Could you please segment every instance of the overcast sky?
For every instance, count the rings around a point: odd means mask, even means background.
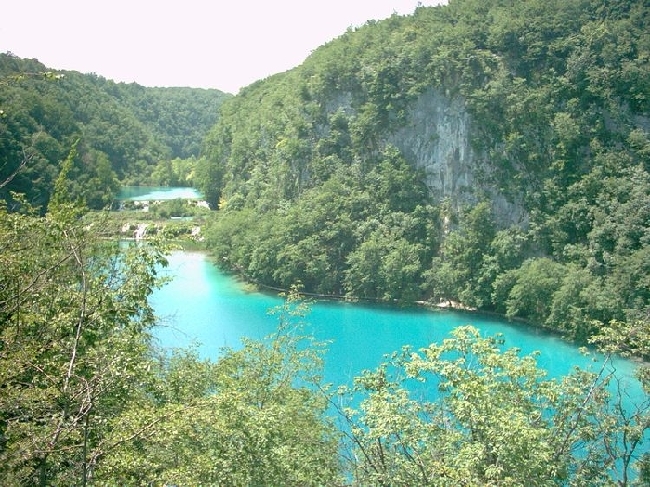
[[[1,8],[0,29],[0,52],[11,52],[22,58],[36,58],[50,68],[94,73],[116,81],[134,82],[147,86],[184,86],[217,88],[232,93],[257,80],[299,65],[314,49],[345,32],[347,28],[363,25],[367,20],[388,18],[392,13],[411,14],[418,5],[437,5],[440,0],[256,0],[6,0]]]

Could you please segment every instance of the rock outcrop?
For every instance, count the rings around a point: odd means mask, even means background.
[[[497,220],[502,225],[521,224],[526,222],[526,213],[521,205],[505,198],[490,181],[489,175],[491,170],[486,157],[476,152],[472,145],[472,141],[477,135],[470,115],[466,109],[464,99],[458,96],[452,96],[435,89],[430,89],[421,95],[411,104],[406,117],[406,122],[389,135],[387,141],[401,150],[408,161],[424,169],[426,176],[426,184],[435,200],[447,199],[455,206],[475,203],[479,197],[487,196],[491,199]]]

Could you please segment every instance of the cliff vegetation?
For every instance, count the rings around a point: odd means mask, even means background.
[[[470,308],[497,312],[560,331],[571,338],[585,341],[610,320],[647,323],[650,294],[650,210],[650,131],[648,6],[645,2],[458,0],[437,8],[418,8],[412,16],[396,16],[351,30],[314,52],[300,67],[253,84],[223,104],[220,120],[206,138],[207,171],[201,185],[214,207],[218,206],[208,243],[220,263],[262,284],[286,288],[298,282],[309,292],[388,301],[459,302]]]

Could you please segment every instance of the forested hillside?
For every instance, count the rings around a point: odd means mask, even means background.
[[[647,2],[580,0],[451,0],[447,6],[417,9],[413,16],[396,16],[349,31],[314,52],[300,67],[249,86],[224,104],[219,122],[208,136],[209,175],[201,187],[219,209],[208,241],[221,263],[260,283],[286,288],[298,282],[309,292],[393,301],[458,301],[469,307],[500,312],[561,331],[572,338],[586,340],[603,324],[615,320],[647,324],[650,289],[650,7]]]
[[[14,174],[17,168],[24,164],[10,183],[0,190],[0,197],[6,198],[11,190],[24,193],[29,201],[37,205],[45,205],[51,196],[53,181],[59,171],[59,165],[77,139],[78,156],[71,177],[75,195],[84,199],[91,208],[101,208],[111,202],[120,184],[127,184],[184,182],[170,180],[168,167],[173,159],[187,160],[200,157],[202,141],[209,128],[217,122],[219,106],[229,96],[217,90],[182,88],[147,88],[134,84],[115,83],[93,74],[55,71],[34,60],[20,59],[8,53],[0,55],[0,182]]]
[[[629,379],[616,375],[616,354],[649,358],[650,250],[650,5],[647,0],[451,0],[447,6],[417,9],[414,15],[369,23],[316,50],[300,67],[253,84],[227,100],[217,91],[148,88],[117,84],[94,75],[51,71],[36,61],[0,55],[0,191],[9,201],[0,200],[0,484],[10,486],[222,485],[243,486],[638,486],[649,485],[650,368],[639,362],[637,398],[632,397]],[[156,238],[131,246],[113,240],[108,212],[90,212],[82,203],[102,208],[119,183],[186,181],[188,167],[214,206],[207,244],[221,264],[259,283],[292,289],[276,312],[279,327],[265,340],[244,339],[241,349],[224,349],[217,361],[202,360],[195,350],[159,350],[155,337],[158,320],[148,298],[163,281],[167,245]],[[556,381],[537,366],[535,353],[525,356],[471,326],[457,328],[448,338],[417,351],[406,346],[344,386],[323,384],[325,345],[304,334],[307,309],[299,299],[301,290],[392,302],[449,301],[525,319],[598,347],[591,370],[575,370]],[[203,131],[208,131],[200,163],[196,161]]]

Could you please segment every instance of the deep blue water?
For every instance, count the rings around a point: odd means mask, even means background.
[[[149,200],[162,200],[185,199],[198,199],[202,198],[202,194],[195,189],[190,187],[174,187],[152,186],[126,186],[121,188],[118,198],[119,201],[130,200],[138,201]]]
[[[598,369],[602,362],[602,357],[595,353],[585,356],[574,346],[553,335],[491,317],[459,312],[441,312],[422,309],[396,309],[391,307],[335,302],[314,302],[310,304],[311,312],[306,318],[311,333],[319,340],[331,340],[325,359],[325,380],[334,384],[348,383],[364,369],[374,369],[381,363],[384,355],[400,350],[404,345],[420,348],[448,337],[451,330],[458,326],[469,324],[476,326],[486,336],[503,333],[506,348],[517,347],[524,354],[539,351],[538,363],[552,377],[564,376],[575,366]],[[175,276],[173,281],[155,293],[152,302],[163,322],[155,334],[164,347],[184,347],[197,342],[200,356],[213,359],[218,358],[222,346],[241,347],[240,337],[262,338],[272,333],[277,326],[277,316],[269,315],[269,310],[282,304],[280,297],[259,293],[248,293],[239,281],[221,272],[207,260],[205,254],[198,252],[176,252],[170,258],[168,272]],[[633,397],[643,397],[640,385],[632,378],[635,367],[634,362],[615,358],[615,366],[626,382],[627,391]]]

